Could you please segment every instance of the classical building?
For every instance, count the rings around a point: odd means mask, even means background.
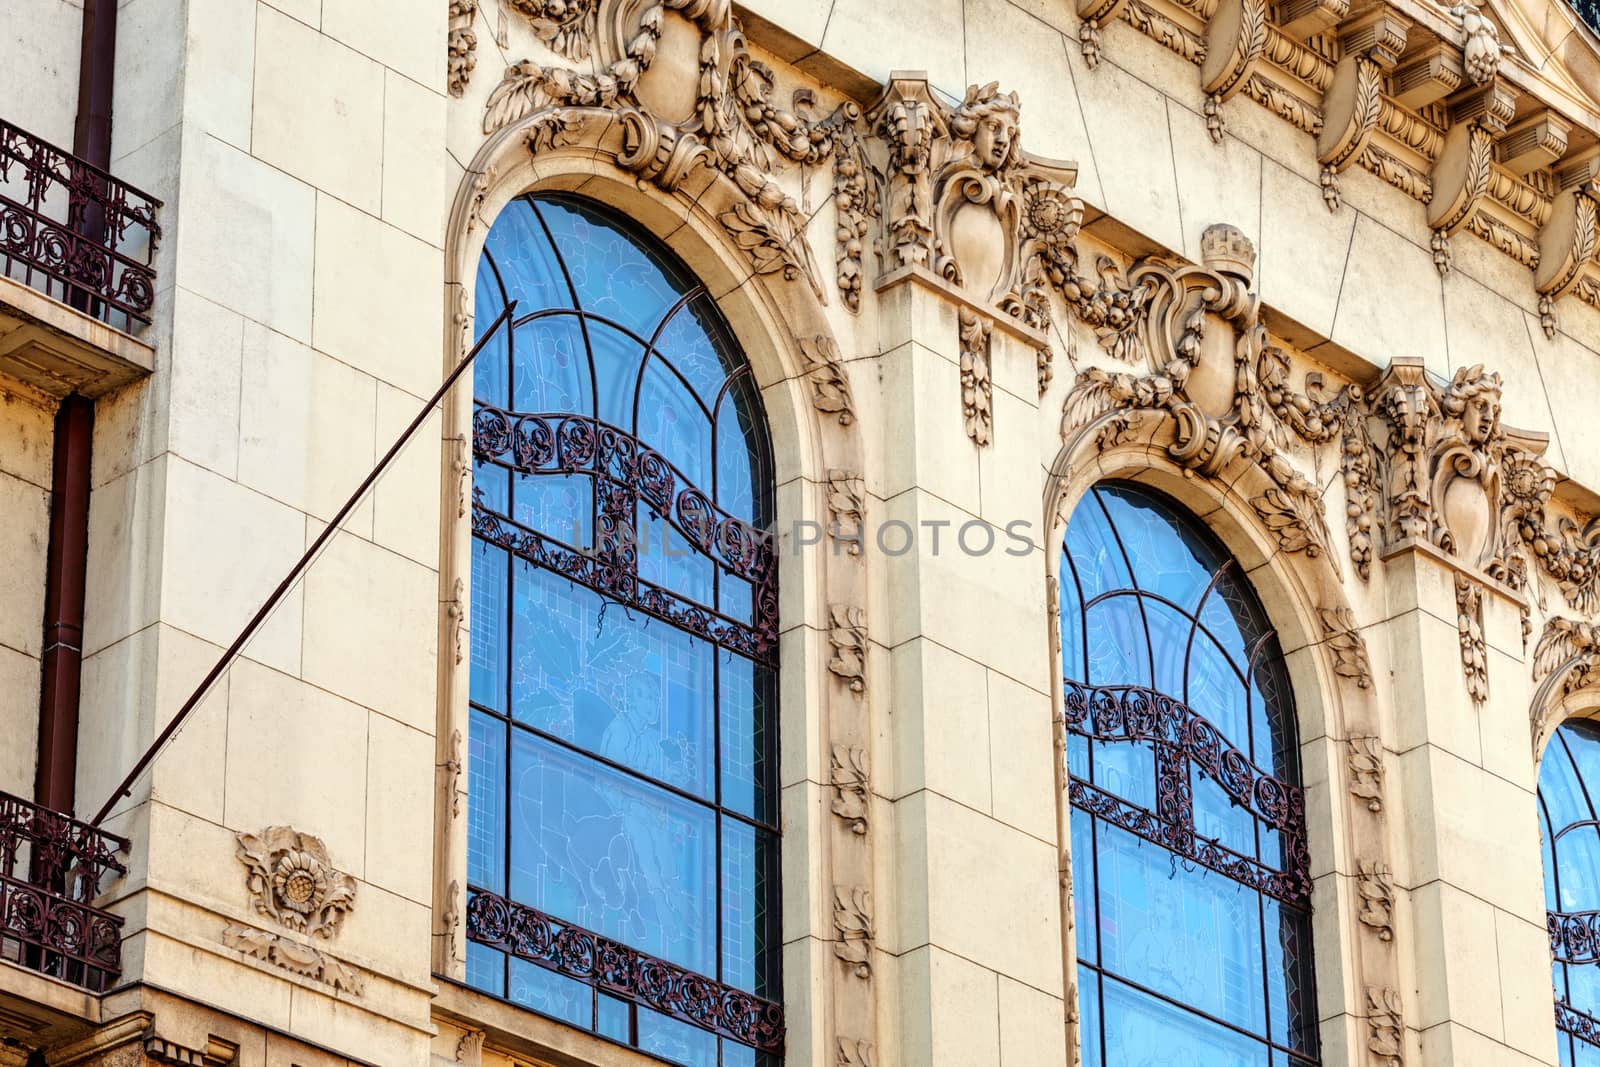
[[[40,1067],[448,1067],[1394,1067],[1600,1064],[1600,8],[1585,0],[746,0],[3,0],[0,31],[0,1063]]]

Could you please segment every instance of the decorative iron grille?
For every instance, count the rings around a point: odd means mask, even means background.
[[[161,202],[66,151],[0,119],[0,270],[7,276],[65,302],[118,329],[148,324],[155,293],[154,256],[162,231],[155,217]]]
[[[0,792],[0,954],[18,964],[101,993],[119,977],[122,917],[92,906],[108,873],[125,874],[127,869],[116,857],[130,848],[128,841],[65,815]]]
[[[466,921],[469,938],[601,990],[774,1055],[783,1053],[785,1031],[782,1006],[683,968],[494,893],[474,887],[469,890]]]

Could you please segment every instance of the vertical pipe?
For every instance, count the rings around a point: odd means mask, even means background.
[[[63,400],[56,414],[43,643],[41,697],[35,801],[57,811],[72,813],[74,801],[86,575],[90,471],[94,402],[75,393]]]
[[[35,801],[60,812],[74,811],[81,677],[94,402],[75,393],[63,400],[56,415],[41,673],[40,714],[35,789]],[[106,171],[110,166],[117,0],[84,0],[74,155]],[[104,239],[104,220],[98,205],[72,205],[72,226],[84,239],[98,242]],[[96,311],[86,292],[75,288],[69,291],[71,305],[92,315]]]

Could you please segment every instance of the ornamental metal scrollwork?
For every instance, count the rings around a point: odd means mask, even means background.
[[[471,886],[466,911],[467,935],[472,940],[710,1031],[777,1056],[782,1054],[785,1034],[782,1008],[777,1004],[693,972],[533,908]]]

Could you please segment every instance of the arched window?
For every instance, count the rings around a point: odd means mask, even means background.
[[[1538,790],[1548,927],[1555,961],[1553,967],[1560,1060],[1564,1067],[1600,1064],[1600,805],[1600,724],[1577,719],[1560,726],[1552,736],[1540,764]]]
[[[1168,499],[1141,487],[1111,482],[1090,490],[1071,516],[1061,566],[1061,622],[1083,1062],[1096,1067],[1285,1067],[1318,1063],[1309,902],[1311,886],[1292,699],[1278,643],[1238,565],[1207,530]]]
[[[705,1067],[765,1064],[781,1051],[776,762],[776,565],[768,539],[774,488],[765,416],[750,370],[710,296],[665,249],[621,218],[576,198],[532,195],[511,202],[490,231],[476,281],[476,321],[488,324],[512,299],[519,301],[513,325],[483,350],[475,368],[466,981],[474,987],[677,1063]]]

